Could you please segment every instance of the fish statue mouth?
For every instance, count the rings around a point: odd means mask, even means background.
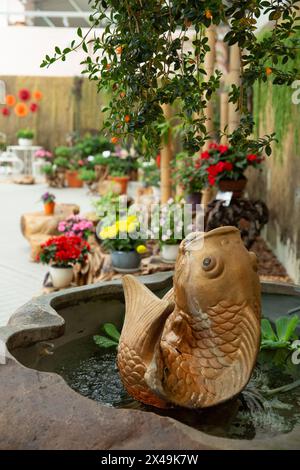
[[[156,296],[133,276],[127,275],[123,277],[123,282],[126,306],[126,313],[118,350],[118,366],[123,383],[128,392],[136,399],[144,403],[159,407],[181,406],[189,408],[203,408],[216,405],[230,399],[239,393],[248,383],[257,358],[260,341],[260,286],[257,270],[256,256],[245,248],[237,227],[220,227],[207,233],[195,232],[181,242],[175,268],[173,288],[161,299]]]

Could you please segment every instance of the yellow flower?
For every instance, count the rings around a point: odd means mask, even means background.
[[[128,226],[128,233],[131,233],[135,231],[137,227],[138,224],[136,223],[129,223]]]
[[[136,248],[137,253],[139,254],[143,254],[147,252],[147,250],[146,246],[141,244],[142,245],[138,245]]]
[[[118,223],[118,228],[120,232],[127,232],[127,220],[120,220]]]
[[[116,224],[115,224],[111,226],[104,227],[100,233],[100,238],[103,239],[115,238],[117,236],[118,230]]]

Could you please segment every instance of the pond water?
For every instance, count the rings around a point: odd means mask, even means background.
[[[219,406],[203,410],[172,409],[168,410],[159,410],[136,402],[128,395],[122,385],[116,365],[116,349],[102,350],[95,345],[91,335],[71,342],[60,347],[55,350],[55,361],[50,368],[50,357],[44,360],[48,362],[47,369],[60,374],[71,387],[80,394],[110,406],[128,408],[154,412],[165,416],[169,416],[197,429],[218,436],[245,439],[249,439],[275,435],[290,432],[296,423],[300,423],[300,386],[288,392],[280,392],[270,395],[269,391],[300,379],[300,366],[292,365],[288,351],[280,350],[276,352],[262,352],[259,357],[258,363],[251,380],[246,389],[236,398]]]

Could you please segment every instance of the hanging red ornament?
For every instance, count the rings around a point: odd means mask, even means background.
[[[36,103],[31,103],[30,107],[30,111],[33,113],[37,112],[39,107],[38,106]]]
[[[8,117],[10,114],[10,110],[6,107],[5,107],[1,109],[1,112],[3,116]]]
[[[18,96],[19,94],[19,98],[23,101],[28,101],[30,99],[31,95],[29,90],[25,88],[20,90]]]

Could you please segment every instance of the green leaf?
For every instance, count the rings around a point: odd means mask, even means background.
[[[275,341],[277,340],[277,338],[274,332],[271,324],[269,320],[267,319],[262,319],[261,322],[261,328],[262,340],[266,340]]]
[[[77,34],[81,39],[82,37],[82,29],[79,27],[77,30]]]
[[[94,341],[99,347],[104,348],[117,347],[118,345],[118,343],[106,337],[100,335],[97,335],[93,336]]]
[[[103,326],[103,331],[114,340],[118,342],[119,342],[120,336],[120,334],[115,325],[111,323],[105,323]]]
[[[284,341],[280,341],[276,340],[277,341],[268,340],[264,340],[264,338],[261,342],[261,349],[274,349],[287,348],[288,346],[288,342]]]
[[[287,341],[291,340],[300,321],[298,316],[296,315],[295,315],[291,317],[285,316],[286,317],[281,317],[275,321],[277,334],[279,340],[289,342]]]

